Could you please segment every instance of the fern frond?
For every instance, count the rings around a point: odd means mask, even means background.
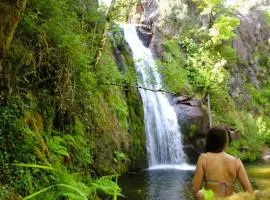
[[[58,155],[63,156],[69,156],[68,149],[67,151],[66,145],[66,141],[62,138],[59,136],[55,136],[51,138],[48,142],[48,148],[53,152]]]
[[[35,164],[31,164],[17,163],[19,164],[14,164],[14,166],[22,167],[33,168],[43,169],[46,170],[55,171],[62,172],[50,166],[42,165]]]
[[[40,195],[43,193],[48,191],[52,189],[53,188],[57,187],[61,187],[69,189],[71,191],[75,192],[80,195],[81,198],[78,198],[78,196],[76,196],[76,199],[79,199],[88,200],[87,195],[83,192],[76,188],[72,186],[65,184],[55,184],[57,185],[53,185],[38,191],[22,199],[22,200],[26,200],[31,199]],[[72,196],[74,197],[76,195],[73,193],[74,195],[70,195],[71,192],[69,192],[62,195],[67,195],[71,197]]]
[[[117,199],[117,196],[124,196],[121,193],[121,189],[117,184],[117,177],[119,176],[113,175],[109,176],[104,176],[92,182],[92,186],[93,186],[95,190],[99,191],[105,194],[113,196],[114,199]],[[116,178],[116,181],[111,180],[114,178]]]
[[[55,185],[51,186],[50,186],[41,190],[39,190],[39,191],[32,194],[22,199],[23,200],[27,200],[35,197],[53,188],[54,186]]]

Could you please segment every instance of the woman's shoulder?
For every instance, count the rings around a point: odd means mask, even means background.
[[[225,156],[229,159],[231,160],[235,160],[239,161],[240,159],[236,156],[231,155],[225,152]]]
[[[200,162],[205,162],[205,161],[209,159],[207,158],[212,156],[207,152],[205,153],[201,153],[198,158],[198,160],[202,161]]]
[[[202,153],[199,155],[199,159],[204,159],[206,157],[208,153]]]

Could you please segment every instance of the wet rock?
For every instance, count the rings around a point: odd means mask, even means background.
[[[262,160],[266,161],[270,161],[270,151],[266,151],[268,152],[264,152],[261,157],[262,159]]]
[[[240,132],[239,131],[239,130],[229,127],[230,128],[227,128],[228,133],[229,137],[229,142],[231,142],[235,140],[239,140],[241,136]]]
[[[174,101],[176,104],[190,100],[189,99],[189,97],[185,96],[177,96],[179,97],[175,97],[174,100]]]
[[[193,145],[189,144],[188,145],[184,145],[183,148],[183,149],[186,154],[187,155],[188,155],[186,159],[187,159],[188,163],[193,164],[195,164],[197,160],[198,156],[199,158],[200,153]]]
[[[153,34],[151,32],[151,28],[150,28],[146,25],[139,25],[137,28],[137,30],[139,37],[142,41],[145,46],[148,47],[151,41]]]
[[[155,56],[160,57],[158,58],[162,57],[163,53],[164,52],[163,47],[161,43],[162,40],[158,37],[160,36],[153,35],[151,42],[149,45],[149,48],[153,51]]]
[[[194,99],[184,96],[178,96],[173,99],[174,103],[174,108],[177,114],[178,119],[178,123],[180,124],[182,135],[183,133],[183,140],[184,144],[188,147],[185,151],[189,158],[196,159],[199,154],[200,153],[204,152],[205,146],[205,138],[209,128],[209,121],[208,116],[206,112],[201,105],[200,100]]]
[[[197,126],[199,132],[204,135],[207,133],[208,129],[208,122],[209,124],[208,116],[206,113],[206,111],[202,108],[201,103],[199,100],[193,99],[189,99],[188,97],[180,96],[181,97],[176,97],[174,100],[175,104],[175,108],[177,115],[180,120],[187,120],[191,122],[193,124]]]

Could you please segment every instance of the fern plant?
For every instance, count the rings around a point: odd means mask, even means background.
[[[89,184],[86,184],[81,180],[73,174],[69,174],[68,172],[57,169],[51,166],[34,164],[25,164],[21,163],[19,164],[15,164],[15,166],[36,169],[49,171],[54,178],[55,181],[49,186],[41,189],[23,198],[23,200],[28,200],[33,199],[37,200],[40,199],[53,200],[60,199],[64,197],[69,200],[78,200],[99,199],[99,195],[104,195],[113,197],[114,200],[117,200],[117,196],[121,195],[121,190],[117,184],[117,180],[118,176],[115,175],[111,176],[104,176],[98,179],[89,181]]]

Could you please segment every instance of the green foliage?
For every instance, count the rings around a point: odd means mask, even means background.
[[[3,78],[0,84],[1,89],[0,104],[0,137],[1,141],[0,148],[0,179],[1,185],[8,185],[8,189],[2,190],[8,192],[7,196],[14,194],[36,198],[40,198],[45,194],[52,199],[59,193],[66,199],[78,199],[79,194],[74,188],[84,192],[84,197],[98,199],[98,194],[87,190],[94,190],[93,185],[87,182],[92,180],[91,176],[99,170],[108,173],[123,171],[125,162],[114,162],[114,151],[126,152],[129,141],[128,136],[128,109],[124,93],[121,88],[104,84],[115,82],[121,82],[125,79],[116,66],[107,37],[103,56],[95,70],[92,67],[101,48],[102,34],[106,20],[106,16],[100,12],[96,1],[58,0],[28,0],[25,12],[17,28],[8,56],[1,64],[3,68],[0,73]],[[64,172],[64,174],[46,169],[36,167],[45,165]],[[14,166],[13,163],[33,163],[32,167]],[[104,159],[107,161],[106,170],[103,171],[99,168],[105,168]],[[124,159],[122,154],[117,155],[118,160]],[[100,151],[106,142],[106,151]]]
[[[8,195],[8,191],[7,186],[0,186],[0,199],[6,199]]]
[[[220,6],[222,6],[222,0],[193,0],[193,1],[198,3],[198,7],[202,10],[201,15],[208,14],[210,14],[214,11],[212,10],[217,11]]]
[[[120,193],[121,191],[121,190],[117,184],[117,182],[118,176],[104,176],[92,182],[92,186],[93,185],[95,190],[98,192],[104,193],[108,195],[113,196],[113,200],[117,200],[117,196],[124,196]],[[112,180],[115,179],[115,182]]]
[[[214,44],[208,36],[207,30],[203,29],[199,29],[195,30],[191,29],[189,33],[181,36],[180,41],[180,46],[182,50],[186,55],[185,68],[189,84],[192,86],[192,90],[203,97],[205,97],[210,92],[213,110],[220,112],[220,108],[225,106],[227,104],[229,96],[228,92],[227,83],[229,78],[229,74],[226,69],[230,63],[222,56],[224,54],[220,53],[222,49]],[[198,38],[197,35],[203,35],[203,37]],[[219,99],[221,95],[223,98]]]
[[[270,50],[269,45],[269,41],[259,43],[256,47],[254,55],[253,53],[254,59],[258,64],[265,72],[269,74],[270,72],[270,60],[269,56]]]
[[[231,17],[223,15],[219,16],[214,22],[213,26],[211,27],[209,31],[209,35],[210,35],[214,45],[223,43],[221,42],[230,40],[229,41],[235,38],[236,36],[237,35],[233,32],[234,30],[240,23],[239,19],[238,19],[235,17]]]
[[[258,134],[261,139],[266,145],[270,146],[270,129],[268,128],[269,126],[268,127],[265,121],[264,121],[262,117],[260,117],[256,120],[256,124],[258,129]]]
[[[268,85],[267,85],[260,90],[259,90],[256,88],[251,84],[247,84],[246,86],[248,90],[251,95],[253,102],[252,100],[253,106],[255,106],[257,108],[257,112],[260,114],[264,114],[268,115],[269,111],[269,102],[270,86]]]
[[[248,142],[245,140],[241,140],[239,141],[233,141],[230,145],[229,150],[228,148],[228,153],[235,156],[239,158],[243,161],[248,162],[252,162],[256,161],[260,158],[261,152],[262,151],[257,151],[254,149],[251,150],[251,152],[249,147],[252,147],[252,145],[260,145],[255,141],[252,142],[254,143]]]
[[[60,199],[64,197],[69,200],[76,200],[99,199],[97,195],[98,192],[102,192],[109,196],[111,196],[116,200],[118,195],[120,195],[120,189],[117,184],[117,178],[115,183],[112,178],[116,176],[105,176],[95,180],[88,181],[90,185],[84,184],[80,179],[76,178],[75,180],[76,176],[72,176],[65,171],[61,171],[52,167],[48,166],[32,164],[16,164],[17,167],[33,168],[31,169],[35,170],[39,170],[39,169],[43,170],[50,171],[50,175],[54,177],[51,182],[51,185],[47,187],[33,193],[23,198],[23,200],[32,199]]]
[[[163,67],[161,71],[164,76],[164,82],[167,87],[175,91],[177,88],[178,92],[182,88],[189,88],[186,86],[191,85],[194,91],[204,96],[209,92],[215,96],[224,96],[226,100],[228,95],[227,88],[227,83],[229,76],[229,74],[226,69],[232,62],[236,62],[236,54],[232,47],[227,44],[234,39],[235,35],[232,31],[239,25],[239,21],[237,18],[224,15],[220,15],[214,22],[212,26],[209,30],[202,28],[186,27],[186,29],[180,36],[179,41],[175,40],[171,40],[164,43],[165,50],[164,59],[162,63]],[[221,2],[213,2],[218,4]]]
[[[126,22],[134,5],[136,4],[136,2],[129,0],[116,0],[118,1],[114,1],[114,5],[111,5],[114,7],[110,10],[112,11],[108,14],[111,16],[108,16],[109,18],[114,20],[115,21],[122,22]]]
[[[249,113],[243,111],[241,112],[237,111],[239,112],[234,111],[223,115],[223,120],[230,124],[231,126],[236,128],[241,134],[241,139],[233,141],[229,146],[228,151],[229,153],[238,157],[242,160],[251,162],[256,160],[259,159],[262,151],[263,143],[264,145],[264,140],[260,131],[263,124],[259,123],[260,121],[254,117]]]
[[[118,151],[115,151],[114,153],[115,157],[114,160],[115,162],[119,162],[128,160],[128,158],[126,154],[122,152]]]
[[[190,87],[187,81],[187,75],[185,69],[183,68],[184,62],[184,56],[180,50],[179,47],[178,43],[173,40],[167,40],[163,43],[164,47],[164,52],[162,60],[158,63],[158,67],[159,71],[163,76],[163,81],[166,90],[171,91],[175,93],[182,92],[189,89]]]
[[[219,52],[222,57],[226,59],[224,60],[227,60],[227,62],[232,63],[237,63],[238,59],[236,52],[236,48],[235,50],[231,45],[225,44],[221,45],[220,45],[215,48],[218,48],[219,50]]]
[[[233,141],[229,147],[228,151],[246,161],[254,161],[259,159],[262,149],[258,148],[268,144],[269,139],[269,121],[268,108],[269,96],[268,79],[262,80],[261,91],[248,83],[247,87],[251,95],[252,101],[246,106],[246,110],[238,110],[234,101],[231,97],[228,87],[231,66],[239,63],[235,50],[232,46],[232,40],[236,38],[235,29],[239,24],[239,20],[231,15],[231,10],[224,9],[221,1],[213,1],[196,1],[204,14],[208,13],[210,16],[210,25],[209,29],[200,26],[195,23],[183,27],[179,38],[169,40],[164,42],[164,56],[161,62],[162,70],[160,70],[164,77],[163,81],[168,90],[183,93],[187,92],[187,95],[198,94],[200,98],[205,98],[209,93],[211,98],[211,107],[214,124],[227,124],[239,131],[241,135],[241,139],[237,141]],[[256,48],[255,59],[263,71],[262,77],[269,73],[268,66],[269,49],[266,44],[259,44]],[[259,121],[261,115],[263,120]]]
[[[266,10],[264,12],[264,18],[266,23],[269,27],[270,29],[270,9]]]
[[[53,136],[53,138],[52,136],[48,142],[48,145],[49,151],[53,153],[54,155],[59,156],[69,156],[69,154],[66,147],[64,145],[65,141],[64,138],[63,138],[59,136]]]
[[[211,190],[206,190],[204,187],[202,190],[204,197],[205,200],[213,200],[214,198],[214,192]]]

